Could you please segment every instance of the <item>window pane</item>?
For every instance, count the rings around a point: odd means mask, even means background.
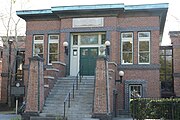
[[[78,45],[78,35],[73,35],[73,45]]]
[[[150,32],[139,32],[139,37],[144,38],[150,37]]]
[[[49,63],[51,63],[53,61],[57,61],[58,59],[58,54],[50,54],[49,57]]]
[[[35,51],[37,48],[41,51],[39,51],[40,54],[43,53],[43,44],[35,44]]]
[[[98,35],[81,35],[81,44],[84,45],[94,44],[98,44]]]
[[[132,63],[132,53],[123,53],[123,59],[122,63]]]
[[[58,43],[50,43],[49,46],[49,50],[50,48],[49,53],[58,53]]]
[[[132,33],[122,33],[122,38],[132,38]]]
[[[106,39],[106,35],[104,34],[102,34],[101,37],[101,44],[105,44]]]
[[[149,41],[139,41],[139,51],[149,51]]]
[[[123,42],[123,51],[127,51],[132,52],[132,44],[129,42]]]
[[[172,50],[166,50],[166,55],[172,55]]]
[[[50,39],[53,40],[58,40],[59,38],[59,36],[57,35],[50,35]]]
[[[147,52],[142,52],[144,53],[139,53],[139,62],[142,63],[149,63],[149,52],[145,53]]]
[[[43,36],[41,35],[36,35],[35,38],[35,40],[43,40]]]

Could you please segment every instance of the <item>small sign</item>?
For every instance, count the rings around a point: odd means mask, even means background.
[[[24,96],[25,94],[25,87],[23,86],[19,87],[13,86],[11,86],[11,95],[18,96]]]

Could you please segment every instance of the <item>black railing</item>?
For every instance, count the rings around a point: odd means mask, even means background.
[[[70,108],[71,97],[71,93],[72,95],[73,100],[75,96],[75,87],[76,85],[76,90],[80,89],[79,88],[79,83],[81,83],[83,75],[82,76],[82,71],[83,67],[82,66],[76,76],[76,79],[74,79],[72,88],[70,88],[70,89],[66,96],[64,100],[64,111],[63,116],[65,119],[66,115],[66,103],[68,103],[68,108]]]
[[[180,100],[179,98],[171,99],[173,98],[168,99],[164,99],[160,98],[156,99],[152,98],[134,98],[131,102],[131,111],[133,119],[141,120],[146,119],[159,119],[176,120],[180,120]]]

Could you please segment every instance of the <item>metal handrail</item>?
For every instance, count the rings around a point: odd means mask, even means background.
[[[66,102],[68,102],[68,108],[70,108],[70,104],[71,98],[70,100],[71,96],[71,91],[72,93],[72,97],[74,100],[75,94],[75,84],[76,86],[76,90],[78,90],[78,85],[79,87],[78,83],[80,82],[81,84],[82,76],[83,78],[82,71],[83,66],[82,65],[79,71],[76,76],[76,79],[74,79],[72,88],[70,89],[66,96],[64,100],[64,111],[63,116],[65,119],[66,115]]]

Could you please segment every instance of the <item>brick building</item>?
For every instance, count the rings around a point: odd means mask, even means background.
[[[170,31],[169,34],[171,39],[173,54],[173,80],[174,80],[173,84],[174,88],[174,92],[177,97],[180,97],[180,66],[179,68],[180,60],[180,31]]]
[[[7,81],[10,79],[9,76],[11,76],[11,86],[15,86],[16,82],[19,82],[22,86],[24,83],[22,67],[24,63],[25,51],[25,36],[18,36],[17,38],[14,36],[8,36],[10,37],[5,36],[1,36],[2,41],[3,45],[1,47],[1,64],[0,64],[2,71],[1,69],[0,75],[1,73],[0,80],[0,103],[7,103],[8,99],[8,85],[10,82],[10,81]],[[20,100],[21,98],[20,102],[22,102],[23,98],[21,96]],[[10,44],[8,41],[8,40],[12,40]],[[13,100],[12,98],[12,101],[14,104]],[[7,74],[10,73],[12,74]],[[10,92],[9,93],[10,95]]]
[[[28,80],[28,68],[29,62],[28,58],[36,54],[36,50],[39,49],[38,55],[44,59],[44,74],[48,76],[44,77],[45,80],[45,86],[52,88],[54,83],[51,79],[55,79],[59,76],[75,76],[81,68],[83,76],[95,76],[95,95],[94,102],[102,102],[103,114],[112,113],[114,112],[118,114],[129,110],[129,102],[132,97],[132,93],[135,92],[142,97],[152,97],[156,98],[160,97],[160,90],[159,71],[160,67],[159,60],[159,44],[161,41],[168,8],[168,4],[131,5],[117,4],[108,4],[106,5],[94,5],[54,7],[50,9],[17,11],[17,15],[26,21],[26,47],[24,71],[24,80]],[[116,79],[120,79],[117,73],[120,71],[124,71],[123,79],[121,84],[114,84]],[[104,64],[99,58],[100,62],[95,63],[99,55],[106,54],[107,64]],[[96,101],[99,98],[97,92],[100,88],[102,94],[106,94],[104,99]],[[100,50],[103,48],[106,49],[105,42],[110,41],[109,52]],[[108,81],[109,85],[105,84],[100,87],[98,81],[102,80]],[[96,103],[94,103],[94,114],[98,114],[98,109],[96,109]],[[107,76],[101,73],[103,70],[107,72]],[[116,103],[113,96],[116,91]],[[65,50],[63,45],[67,45]],[[105,67],[108,63],[108,69]],[[103,88],[109,86],[106,90]],[[25,85],[27,85],[27,81],[25,81]],[[98,65],[102,66],[102,70],[99,66]],[[55,76],[53,78],[49,76]]]

